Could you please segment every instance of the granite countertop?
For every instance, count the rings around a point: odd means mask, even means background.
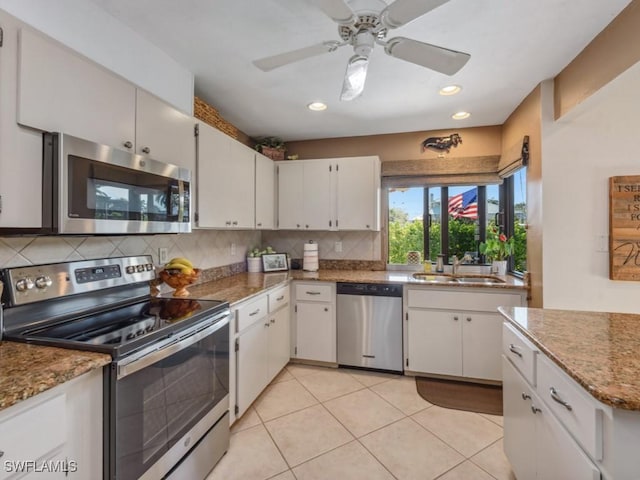
[[[32,345],[23,343],[3,341],[0,345],[0,410],[7,408],[23,400],[61,384],[94,369],[103,367],[111,361],[111,357],[106,354],[73,350],[53,347]]]
[[[290,270],[292,271],[265,273],[243,273],[220,279],[188,287],[192,298],[225,300],[232,304],[248,299],[266,290],[286,283],[292,280],[302,280],[333,282],[393,283],[412,285],[424,285],[436,288],[459,288],[512,289],[523,290],[527,288],[523,281],[514,277],[508,276],[500,277],[506,282],[497,284],[471,283],[459,284],[441,283],[425,279],[413,279],[413,272],[391,271],[345,270],[321,270],[317,272],[309,272],[301,270]]]
[[[500,307],[500,312],[547,356],[598,400],[613,407],[630,410],[640,410],[640,315],[635,314],[590,312],[512,307]]]

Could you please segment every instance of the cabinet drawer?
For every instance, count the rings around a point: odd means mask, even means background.
[[[502,338],[503,353],[520,372],[531,385],[536,386],[536,358],[539,351],[536,347],[513,327],[506,322],[503,323]]]
[[[603,413],[596,401],[592,398],[564,372],[545,356],[541,355],[538,359],[537,390],[539,394],[560,421],[571,434],[590,455],[597,460],[601,460],[603,452],[602,427],[602,417]]]
[[[447,291],[408,289],[408,307],[446,309],[477,311],[486,311],[495,312],[499,306],[521,306],[521,296],[516,294],[496,293],[470,293]]]
[[[25,409],[4,421],[0,421],[0,450],[4,452],[1,461],[19,461],[36,460],[62,447],[66,441],[66,395],[62,394],[30,408]],[[3,468],[0,471],[0,479],[10,478],[12,474]]]
[[[319,285],[311,284],[298,284],[296,287],[296,300],[314,301],[331,302],[332,300],[332,290],[330,285],[317,284]]]
[[[268,305],[269,313],[274,312],[279,309],[283,306],[289,303],[290,291],[288,284],[287,286],[278,289],[273,292],[268,294]]]
[[[238,332],[240,332],[268,313],[268,305],[267,296],[264,295],[259,298],[242,305],[236,311],[237,324]]]

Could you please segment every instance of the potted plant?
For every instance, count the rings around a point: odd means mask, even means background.
[[[506,266],[508,257],[514,253],[514,237],[507,238],[503,233],[499,233],[495,227],[488,231],[487,241],[480,244],[479,248],[481,253],[485,255],[488,261],[492,261],[492,272],[501,275],[506,275]]]
[[[256,150],[266,156],[274,160],[284,160],[284,156],[286,149],[284,142],[281,138],[273,136],[263,137],[257,140],[255,147]]]
[[[269,246],[264,249],[261,249],[257,247],[250,249],[247,255],[247,271],[250,273],[256,273],[262,271],[262,255],[276,252]]]

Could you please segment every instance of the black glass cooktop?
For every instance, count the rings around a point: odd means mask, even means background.
[[[111,353],[116,356],[148,344],[158,338],[162,338],[205,319],[228,306],[227,302],[212,300],[204,300],[173,298],[151,298],[146,300],[102,312],[70,319],[63,320],[20,332],[18,336],[20,340]]]

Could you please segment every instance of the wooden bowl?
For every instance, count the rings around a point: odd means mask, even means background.
[[[197,279],[201,270],[194,268],[192,274],[183,274],[181,270],[175,270],[171,269],[167,270],[161,270],[159,273],[160,279],[175,290],[173,294],[174,297],[184,297],[190,295],[186,287],[194,283]]]

